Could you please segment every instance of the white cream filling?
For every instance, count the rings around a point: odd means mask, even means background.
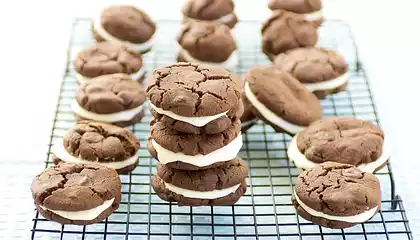
[[[245,94],[247,98],[252,104],[259,112],[266,119],[277,126],[289,132],[294,134],[299,132],[305,128],[305,126],[301,126],[290,123],[278,116],[264,105],[260,102],[259,102],[257,98],[252,92],[249,86],[248,82],[246,82],[245,85],[244,90],[245,88]]]
[[[320,90],[329,90],[337,88],[341,86],[347,82],[349,78],[348,73],[346,73],[336,78],[326,81],[314,83],[305,83],[304,85],[308,90],[312,92]]]
[[[352,216],[337,216],[329,215],[319,211],[317,211],[311,208],[302,202],[299,198],[295,191],[294,190],[294,195],[296,200],[301,207],[312,216],[324,218],[329,220],[346,222],[351,223],[361,223],[365,222],[374,216],[378,208],[378,206],[377,206],[362,213]]]
[[[52,153],[63,161],[68,163],[83,164],[97,164],[106,167],[118,170],[131,165],[135,164],[138,159],[138,156],[136,155],[121,161],[109,162],[105,162],[91,161],[85,160],[80,157],[76,157],[67,152],[63,144],[63,139],[60,138],[55,141],[53,146],[52,147]]]
[[[309,169],[314,167],[318,165],[318,164],[308,160],[304,154],[299,151],[297,144],[297,136],[299,135],[295,135],[292,139],[289,146],[287,153],[290,160],[293,161],[298,168],[307,169]],[[381,166],[390,158],[391,154],[390,146],[387,143],[387,141],[384,141],[383,150],[382,154],[378,159],[373,162],[361,164],[362,165],[357,166],[361,171],[366,172],[372,173]]]
[[[245,127],[249,126],[256,123],[258,120],[254,119],[252,120],[250,120],[245,122],[241,122],[241,126],[242,128]]]
[[[47,210],[56,214],[64,218],[72,220],[86,220],[86,221],[95,219],[97,217],[103,212],[111,206],[114,201],[115,198],[112,198],[112,199],[104,201],[104,203],[103,204],[96,207],[88,210],[76,211],[72,211],[54,210],[47,208],[41,205],[40,206],[42,209]]]
[[[179,161],[193,165],[199,167],[208,166],[217,162],[222,162],[230,160],[235,158],[243,145],[241,132],[235,139],[225,146],[221,148],[207,154],[206,155],[200,154],[192,156],[193,155],[186,155],[181,152],[176,153],[164,148],[156,142],[157,141],[152,140],[152,144],[156,151],[159,162],[163,164],[167,164],[173,162]]]
[[[94,20],[94,29],[95,31],[99,36],[107,41],[117,42],[117,43],[125,45],[135,49],[137,49],[142,52],[144,52],[148,50],[152,47],[154,43],[155,37],[154,35],[147,41],[143,43],[133,43],[126,41],[124,41],[115,37],[109,33],[104,29],[100,23],[100,16]]]
[[[160,114],[168,116],[172,118],[173,119],[181,121],[186,122],[195,126],[200,127],[204,126],[210,122],[221,117],[226,115],[228,111],[218,114],[210,116],[194,117],[187,117],[179,115],[170,111],[159,108],[150,102],[150,105],[152,109],[153,109]]]
[[[235,191],[239,188],[240,184],[224,189],[219,190],[207,191],[202,191],[204,192],[199,191],[195,191],[178,187],[168,183],[164,182],[165,183],[165,187],[170,191],[188,198],[205,199],[215,199],[227,196],[232,193],[237,192]]]
[[[93,78],[86,77],[76,72],[76,80],[77,80],[79,84],[88,84],[92,79]],[[131,74],[130,75],[132,79],[136,81],[140,79],[145,73],[144,69],[142,67],[140,70],[135,73]]]
[[[108,123],[124,121],[128,121],[132,120],[135,116],[143,110],[143,106],[141,105],[132,109],[126,110],[120,112],[107,114],[100,114],[88,111],[80,106],[75,98],[72,102],[71,107],[74,113],[84,118],[101,122],[106,122]]]
[[[323,18],[323,14],[322,10],[318,10],[320,11],[310,12],[312,13],[303,14],[305,19],[305,20],[310,21],[315,21],[319,20]]]
[[[232,12],[217,19],[211,20],[208,21],[212,22],[216,22],[224,24],[227,24],[231,22],[235,17],[234,13]],[[186,20],[196,21],[200,19],[189,18],[191,17],[184,16]]]
[[[223,62],[209,62],[203,61],[196,59],[189,54],[188,51],[187,51],[181,47],[179,49],[180,54],[184,57],[184,59],[188,62],[192,62],[202,64],[206,64],[221,67],[221,68],[232,69],[238,64],[239,59],[238,54],[236,50],[230,55],[228,59]]]

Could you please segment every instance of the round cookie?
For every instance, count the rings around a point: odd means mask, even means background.
[[[238,61],[238,55],[236,49],[236,44],[231,33],[229,28],[222,24],[213,22],[203,22],[192,21],[184,24],[178,37],[178,42],[180,47],[177,59],[180,62],[193,62],[205,64],[209,64],[224,68],[231,69],[237,65]]]
[[[249,102],[253,105],[254,113],[256,116],[272,126],[278,132],[286,132],[293,135],[299,132],[314,121],[322,118],[322,110],[320,102],[315,95],[306,90],[304,86],[296,79],[288,73],[277,69],[273,67],[254,67],[246,75],[245,91],[245,95]]]
[[[234,4],[233,0],[187,0],[182,10],[182,14],[184,15],[184,22],[187,22],[201,20],[221,23],[226,25],[231,28],[235,26],[238,21],[236,14],[234,12]]]
[[[91,46],[81,51],[73,61],[73,65],[76,73],[76,78],[79,83],[88,83],[92,78],[104,75],[118,73],[130,74],[133,80],[142,81],[144,77],[145,73],[142,67],[143,65],[141,53],[135,49],[110,42],[102,42]]]
[[[175,202],[179,205],[197,206],[208,205],[232,205],[238,201],[240,197],[244,195],[246,191],[246,178],[248,174],[248,170],[246,164],[238,157],[228,162],[223,165],[215,168],[197,171],[187,171],[174,169],[161,164],[157,164],[157,172],[152,179],[152,186],[159,197],[166,201]]]
[[[156,26],[152,19],[144,12],[132,6],[122,5],[115,5],[103,9],[100,14],[94,20],[92,28],[92,32],[95,39],[99,42],[106,41],[115,42],[119,44],[126,45],[139,50],[143,53],[150,51],[153,45],[153,37],[156,31]]]
[[[279,54],[295,48],[313,46],[317,43],[318,39],[317,29],[316,25],[309,21],[305,20],[302,15],[282,10],[276,10],[268,20],[263,24],[261,32],[262,34],[262,51],[272,60]]]
[[[110,75],[105,75],[92,79],[89,83],[80,85],[77,90],[76,96],[71,105],[72,109],[78,120],[82,120],[86,119],[101,122],[112,123],[116,125],[124,127],[138,123],[144,115],[144,110],[142,105],[146,99],[146,94],[140,83],[133,81],[127,74],[112,74]]]
[[[177,169],[188,170],[204,169],[216,166],[221,162],[229,161],[237,156],[242,146],[242,136],[240,133],[241,126],[238,118],[227,130],[217,134],[188,134],[177,131],[167,126],[161,122],[151,121],[151,137],[149,140],[148,148],[151,155],[161,163]]]
[[[243,90],[241,98],[244,108],[243,114],[242,115],[240,119],[241,121],[241,131],[244,132],[246,131],[254,125],[258,120],[254,113],[252,112],[254,111],[252,105],[248,100],[245,95],[245,93]]]
[[[268,5],[271,10],[278,10],[280,9],[293,12],[295,13],[302,14],[305,20],[314,22],[317,26],[321,25],[324,19],[322,12],[322,0],[291,0],[293,1],[287,0],[270,0]]]
[[[64,224],[88,225],[102,221],[112,214],[119,206],[121,199],[121,185],[119,176],[115,170],[94,164],[90,165],[63,163],[58,165],[47,168],[40,174],[36,176],[31,185],[31,190],[35,205],[40,214],[49,220]]]
[[[338,53],[334,51],[322,48],[312,47],[308,47],[306,48],[301,48],[293,49],[279,55],[275,58],[274,63],[281,70],[289,72],[308,88],[308,90],[312,92],[320,98],[324,98],[331,93],[336,93],[344,90],[347,85],[348,79],[348,65],[346,62],[345,58]]]
[[[292,197],[292,202],[299,215],[307,220],[324,227],[336,229],[347,228],[369,220],[381,209],[381,193],[379,180],[372,174],[363,172],[359,169],[351,165],[329,162],[325,162],[311,169],[305,171],[300,174],[297,179]]]
[[[230,73],[224,69],[212,66],[189,63],[178,63],[160,68],[155,70],[149,79],[149,85],[147,89],[147,95],[150,100],[150,108],[160,114],[196,127],[201,128],[199,132],[205,132],[206,125],[210,123],[221,126],[229,112],[238,108],[240,98],[239,85],[235,80],[233,80]],[[196,131],[197,129],[184,128],[186,132]]]
[[[312,124],[293,138],[289,146],[288,153],[289,159],[294,162],[297,167],[305,169],[312,168],[321,163],[328,161],[354,165],[363,171],[373,173],[385,166],[390,156],[390,151],[389,146],[384,144],[384,133],[379,127],[371,122],[354,118],[340,117],[332,117],[313,122]]]
[[[53,160],[56,165],[62,162],[81,164],[97,164],[114,169],[121,174],[126,174],[131,172],[138,166],[138,158],[136,154],[140,146],[139,142],[133,133],[128,129],[108,124],[89,121],[79,121],[74,125],[62,139],[58,139],[54,144],[52,148]]]

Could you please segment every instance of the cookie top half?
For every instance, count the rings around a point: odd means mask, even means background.
[[[190,18],[205,20],[214,20],[229,14],[233,12],[234,8],[234,2],[231,0],[188,0],[182,9],[182,13],[186,16]]]
[[[132,74],[138,72],[141,68],[143,64],[142,61],[142,55],[138,50],[112,42],[101,42],[91,46],[81,51],[73,61],[75,71],[84,76],[91,78],[106,74],[121,73]]]
[[[359,214],[376,207],[380,207],[381,201],[380,181],[372,174],[363,172],[355,166],[330,162],[326,162],[308,170],[304,171],[298,176],[295,187],[295,193],[300,200],[302,202],[310,208],[328,215],[339,216],[353,216]]]
[[[167,110],[179,115],[187,117],[195,117],[216,115],[230,110],[238,105],[240,97],[240,87],[238,83],[232,79],[231,74],[226,70],[222,68],[200,64],[186,63],[181,62],[164,67],[156,69],[148,80],[149,85],[147,89],[147,95],[153,105],[162,109]]]
[[[320,0],[270,0],[268,4],[269,8],[272,10],[282,9],[285,10],[290,11],[301,14],[314,12],[322,9],[322,1]]]
[[[334,51],[322,48],[312,47],[305,48],[298,48],[286,51],[286,52],[278,55],[274,60],[274,64],[280,69],[290,73],[303,83],[314,83],[331,80],[343,75],[348,72],[348,65],[344,57],[338,53]]]

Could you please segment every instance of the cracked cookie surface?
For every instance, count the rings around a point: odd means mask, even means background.
[[[203,61],[210,62],[217,62],[217,63],[226,61],[236,49],[236,44],[231,33],[229,28],[223,24],[215,22],[205,22],[191,21],[184,24],[178,37],[178,42],[182,48],[188,52],[193,58]]]
[[[73,61],[75,71],[84,76],[91,78],[103,75],[117,73],[121,73],[132,74],[138,72],[142,67],[142,56],[140,52],[134,49],[112,42],[102,42],[91,46],[81,51]]]
[[[135,155],[140,147],[140,143],[133,133],[131,133],[128,129],[108,124],[89,121],[79,121],[69,131],[63,139],[64,148],[72,155],[93,162],[104,162],[121,161]]]
[[[80,106],[88,111],[100,114],[106,114],[115,113],[134,108],[139,106],[145,102],[146,98],[146,94],[140,83],[131,79],[131,77],[125,74],[112,74],[110,75],[106,75],[94,78],[89,83],[80,85],[76,93],[76,100]]]
[[[322,9],[322,1],[320,0],[270,0],[268,4],[269,8],[272,10],[282,9],[288,11],[290,11],[301,14],[314,12]]]
[[[240,133],[241,126],[239,119],[234,121],[232,125],[224,131],[220,133],[214,134],[189,134],[180,132],[173,129],[169,127],[163,123],[158,121],[151,121],[151,138],[157,142],[161,146],[166,149],[176,153],[181,152],[186,155],[190,155],[194,156],[200,154],[206,155],[207,154],[221,148],[225,146],[237,138]]]
[[[117,38],[121,40],[126,41],[133,43],[143,43],[147,41],[152,37],[156,30],[156,24],[152,20],[147,13],[132,6],[121,5],[117,6],[113,6],[106,8],[102,10],[100,18],[100,22],[102,26],[108,33]]]
[[[31,190],[35,204],[40,212],[48,219],[62,223],[85,224],[89,224],[103,220],[119,207],[121,196],[121,185],[119,176],[115,170],[96,165],[72,164],[63,163],[45,169],[42,173],[36,176],[31,185]],[[49,209],[67,211],[80,211],[92,209],[104,203],[104,201],[112,199],[115,198],[111,206],[102,213],[95,219],[86,221],[66,219],[40,207],[43,206]]]
[[[295,13],[282,10],[276,10],[268,20],[263,24],[261,32],[262,34],[262,51],[272,60],[277,55],[293,48],[313,46],[317,43],[318,39],[317,28],[315,24],[304,19],[304,17]]]
[[[168,66],[156,69],[148,80],[149,85],[147,89],[147,95],[152,104],[164,110],[167,110],[182,116],[190,117],[211,116],[226,112],[236,107],[239,103],[240,95],[239,86],[232,78],[230,73],[224,69],[212,66],[189,63],[178,63]]]
[[[332,117],[314,122],[307,128],[298,134],[297,141],[297,145],[300,152],[309,160],[316,163],[320,163],[330,161],[354,165],[356,166],[365,163],[369,163],[378,159],[382,154],[382,149],[384,141],[384,133],[379,127],[371,122],[354,118],[340,117]]]
[[[183,7],[182,12],[187,17],[196,19],[205,20],[215,20],[219,18],[229,14],[233,12],[234,8],[234,2],[231,0],[188,0]]]

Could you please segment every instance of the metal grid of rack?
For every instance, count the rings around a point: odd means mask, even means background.
[[[62,225],[48,221],[36,212],[33,220],[32,239],[196,239],[412,239],[402,200],[396,194],[390,165],[376,174],[382,184],[382,211],[368,222],[343,230],[333,230],[314,225],[297,215],[290,201],[293,185],[300,171],[287,159],[286,150],[291,139],[288,135],[275,133],[271,127],[260,122],[242,135],[245,143],[239,155],[249,164],[248,188],[245,196],[234,206],[181,207],[161,200],[157,197],[150,185],[150,179],[155,171],[156,160],[152,159],[146,148],[149,131],[150,113],[142,121],[131,128],[142,144],[139,152],[140,164],[132,174],[121,176],[123,195],[120,208],[105,221],[93,225],[85,226]],[[379,123],[365,72],[358,60],[357,49],[349,26],[345,22],[330,20],[320,30],[320,40],[319,45],[337,50],[344,55],[350,66],[350,80],[347,90],[329,97],[322,101],[324,115],[353,116]],[[75,19],[68,50],[68,59],[61,87],[49,146],[58,138],[62,137],[75,122],[70,106],[77,85],[71,61],[80,50],[94,43],[91,34],[91,19]],[[234,30],[234,35],[237,40],[240,62],[233,74],[240,76],[247,72],[251,66],[270,64],[260,50],[260,22],[241,22]],[[160,21],[155,47],[143,57],[146,71],[150,72],[155,68],[175,61],[175,57],[177,45],[175,39],[180,22]],[[52,165],[51,154],[48,150],[46,166]]]

